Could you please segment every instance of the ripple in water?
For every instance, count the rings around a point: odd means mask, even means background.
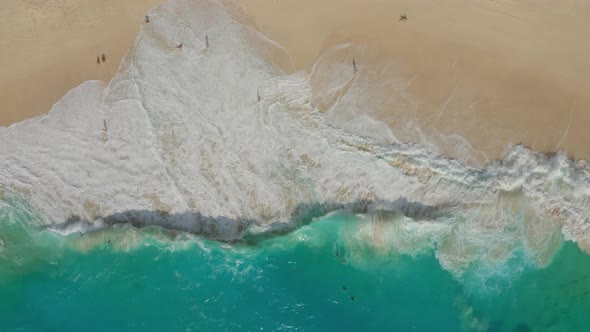
[[[568,239],[588,251],[590,169],[585,161],[571,161],[562,153],[546,156],[517,145],[502,159],[474,168],[467,153],[450,159],[428,144],[401,143],[392,130],[371,116],[371,103],[378,102],[365,83],[362,69],[355,76],[346,57],[328,55],[319,59],[311,74],[282,72],[279,65],[290,61],[283,49],[242,22],[236,11],[213,2],[177,0],[154,9],[115,78],[105,87],[101,82],[87,82],[67,94],[47,115],[0,129],[0,208],[3,228],[15,232],[0,245],[5,312],[14,313],[8,327],[25,326],[36,329],[35,321],[69,330],[96,314],[112,317],[103,328],[120,328],[129,307],[157,308],[157,302],[179,304],[157,321],[140,310],[128,320],[131,328],[162,327],[180,317],[177,327],[200,329],[254,329],[260,326],[270,329],[332,329],[336,326],[376,329],[386,326],[432,330],[431,322],[444,321],[449,330],[510,330],[524,326],[541,329],[582,326],[576,314],[588,301],[563,274],[551,278],[548,271],[573,269],[560,263],[574,264],[572,275],[585,274],[578,262],[587,259]],[[561,306],[575,302],[569,322],[560,322],[528,300],[543,281],[551,280],[544,303]],[[62,314],[80,305],[78,301],[95,304],[70,323]],[[332,217],[317,223],[311,221],[335,210],[358,216]],[[507,300],[509,291],[516,292],[530,312]],[[121,224],[169,229],[145,233]],[[178,234],[202,235],[211,240],[178,240]],[[556,296],[560,281],[575,293]],[[120,237],[100,246],[96,241],[105,235]],[[431,320],[419,319],[425,308],[432,309]],[[517,311],[526,322],[515,321]]]

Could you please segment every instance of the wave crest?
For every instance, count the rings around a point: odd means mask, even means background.
[[[547,156],[516,145],[504,158],[477,169],[445,156],[430,146],[397,142],[391,130],[362,109],[362,100],[374,101],[360,71],[355,77],[345,56],[335,62],[319,61],[310,76],[303,72],[287,74],[277,65],[288,61],[288,54],[274,43],[242,22],[238,12],[216,2],[175,0],[162,5],[150,12],[151,23],[143,27],[119,71],[106,88],[101,82],[87,82],[69,92],[47,115],[0,129],[0,186],[3,195],[24,199],[39,211],[38,224],[57,226],[72,216],[99,226],[106,216],[125,216],[116,220],[131,221],[127,211],[157,211],[164,216],[183,215],[222,216],[227,223],[211,222],[222,238],[240,237],[231,221],[248,220],[241,228],[288,229],[294,224],[293,214],[302,206],[318,204],[338,208],[364,201],[383,211],[403,211],[404,220],[384,224],[375,220],[360,234],[377,243],[392,243],[396,250],[411,252],[435,246],[442,266],[458,274],[477,262],[505,261],[522,246],[540,266],[548,261],[564,236],[590,251],[589,195],[590,166],[584,161],[571,161],[562,153]],[[138,222],[193,231],[201,218],[142,218]],[[388,215],[376,214],[378,221]],[[203,41],[208,35],[210,47]]]

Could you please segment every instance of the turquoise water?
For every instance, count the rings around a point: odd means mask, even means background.
[[[84,236],[72,235],[65,238],[50,232],[28,229],[21,223],[3,221],[0,228],[3,244],[0,254],[0,330],[17,331],[113,331],[122,330],[163,331],[478,331],[584,331],[588,325],[590,305],[590,258],[571,243],[566,243],[558,252],[550,265],[542,269],[521,262],[515,265],[526,267],[509,276],[504,275],[482,279],[476,267],[463,278],[455,279],[440,266],[433,253],[411,256],[380,249],[369,243],[359,243],[354,234],[361,220],[351,215],[333,214],[285,235],[268,238],[249,244],[227,244],[165,232],[156,228],[140,230],[125,226]],[[526,259],[517,255],[514,260]]]

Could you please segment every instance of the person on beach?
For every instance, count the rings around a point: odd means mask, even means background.
[[[100,58],[98,55],[96,59],[97,60],[97,64],[100,64],[101,62]]]
[[[149,23],[150,21],[149,17],[147,14],[145,17],[145,23]]]
[[[102,62],[106,62],[106,55],[103,53],[101,57],[102,61]]]
[[[400,15],[400,17],[399,21],[407,21],[407,17],[404,13],[403,15]]]
[[[353,66],[353,68],[355,75],[357,72],[357,68],[355,59],[354,57],[352,62]]]
[[[178,49],[183,48],[183,43],[181,42],[177,47]]]

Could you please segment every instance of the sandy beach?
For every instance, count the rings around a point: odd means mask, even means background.
[[[108,82],[116,71],[123,57],[131,46],[147,11],[162,1],[158,0],[42,0],[5,0],[0,3],[0,93],[0,127],[35,116],[47,113],[56,102],[71,89],[88,80],[102,80]],[[107,62],[98,65],[95,57],[103,53],[107,56]]]
[[[416,136],[397,125],[414,119],[443,149],[446,143],[452,150],[453,140],[445,141],[444,136],[457,134],[467,138],[476,149],[485,152],[488,160],[498,158],[513,144],[524,144],[544,153],[565,149],[571,157],[590,159],[590,132],[585,129],[590,123],[590,44],[584,41],[590,28],[590,1],[563,1],[559,2],[519,0],[497,1],[469,0],[427,1],[359,1],[349,0],[320,2],[287,0],[283,1],[239,0],[245,11],[264,33],[287,48],[296,66],[308,70],[323,51],[348,42],[357,45],[355,57],[361,71],[377,73],[382,83],[394,78],[402,87],[386,89],[378,84],[373,87],[378,93],[387,94],[389,102],[381,105],[377,115],[389,123],[402,138],[412,139]],[[407,22],[398,21],[401,14],[407,15]],[[437,139],[432,133],[441,133]]]
[[[416,140],[421,134],[436,142],[443,151],[455,149],[454,134],[466,137],[475,149],[483,152],[488,160],[499,158],[512,144],[523,144],[543,152],[565,149],[571,157],[590,159],[590,131],[585,129],[590,123],[590,46],[586,41],[590,25],[590,2],[569,0],[559,2],[523,0],[490,1],[478,0],[421,1],[345,0],[313,1],[309,0],[236,0],[253,23],[264,33],[288,49],[296,68],[310,71],[320,54],[344,42],[355,46],[346,55],[355,57],[359,66],[359,76],[383,102],[371,110],[371,114],[388,122],[399,139]],[[129,48],[147,10],[161,1],[154,0],[114,1],[47,1],[40,3],[9,0],[0,5],[0,13],[9,19],[0,22],[2,34],[0,60],[0,96],[3,105],[0,115],[0,125],[5,125],[47,112],[55,102],[69,90],[85,80],[96,79],[107,81],[112,77],[122,57]],[[96,65],[95,57],[103,52],[109,56],[107,63]],[[419,135],[405,124],[414,121],[422,131]],[[407,15],[408,21],[398,21],[401,14]]]

